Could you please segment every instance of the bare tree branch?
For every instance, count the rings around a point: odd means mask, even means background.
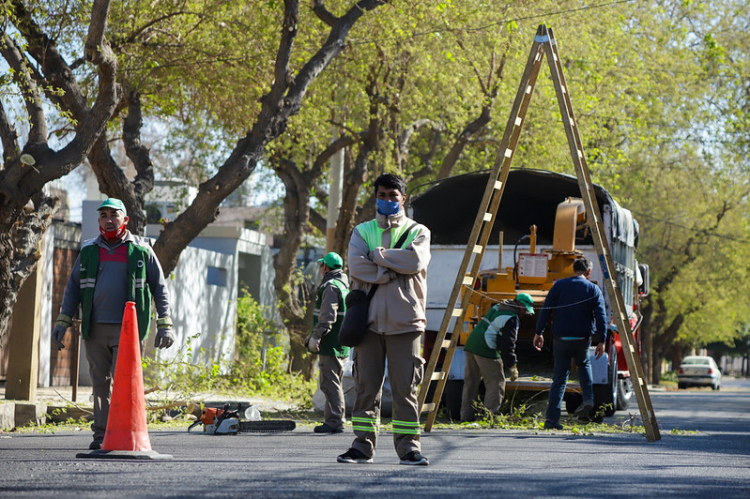
[[[133,182],[134,202],[135,211],[131,220],[135,222],[134,229],[139,232],[145,227],[146,221],[142,204],[145,195],[154,188],[154,165],[150,155],[150,150],[142,144],[140,137],[141,136],[142,120],[140,94],[134,91],[130,96],[129,101],[128,114],[123,123],[123,141],[127,155],[135,167],[137,175]]]
[[[289,102],[293,109],[292,114],[297,113],[302,100],[311,83],[343,49],[349,32],[359,18],[367,11],[372,10],[386,3],[386,0],[360,0],[343,16],[338,18],[323,46],[301,69],[293,87],[291,88],[288,96]]]
[[[476,134],[480,133],[491,120],[493,107],[499,88],[499,84],[502,79],[505,64],[510,48],[510,39],[507,43],[499,65],[495,66],[495,53],[492,54],[491,71],[493,70],[496,78],[494,85],[488,88],[484,84],[479,73],[478,68],[472,63],[485,96],[485,103],[482,108],[478,117],[474,120],[466,125],[446,156],[437,175],[437,179],[444,179],[450,176],[453,169],[466,146]],[[466,50],[460,40],[458,42],[462,49]],[[492,73],[488,77],[488,84],[492,79],[491,77]]]
[[[12,3],[13,13],[18,19],[16,26],[28,43],[27,50],[40,66],[45,77],[47,85],[58,88],[64,91],[60,99],[65,109],[72,113],[76,120],[83,121],[88,111],[88,107],[85,97],[79,87],[71,70],[58,51],[54,42],[42,31],[26,9],[24,3],[17,0]]]
[[[14,80],[22,92],[24,102],[31,125],[28,140],[29,145],[34,146],[46,143],[47,130],[45,116],[39,92],[36,84],[30,76],[25,58],[13,40],[3,32],[0,42],[0,52],[11,68]]]
[[[319,19],[332,28],[339,19],[329,11],[327,9],[325,6],[324,0],[313,0],[313,11]]]
[[[1,101],[0,103],[0,143],[2,143],[3,149],[2,160],[6,165],[17,159],[21,153],[17,139],[18,135],[13,125],[9,120]]]
[[[316,158],[310,170],[312,174],[316,177],[320,175],[330,159],[342,149],[350,146],[355,143],[355,138],[350,135],[344,135],[339,137],[329,144]]]
[[[386,3],[381,0],[361,0],[349,9],[346,15],[339,18],[322,47],[315,53],[294,78],[289,67],[292,45],[297,33],[298,2],[294,0],[285,0],[285,10],[283,18],[283,30],[277,56],[274,81],[269,92],[261,100],[261,110],[250,132],[238,142],[215,176],[200,185],[198,195],[191,205],[172,223],[167,225],[154,247],[167,274],[176,266],[180,253],[199,232],[216,217],[220,203],[250,176],[265,153],[267,144],[283,133],[291,116],[298,112],[307,90],[314,80],[344,47],[346,37],[354,24],[364,13]]]
[[[310,224],[317,229],[322,233],[325,234],[327,230],[327,217],[322,215],[320,212],[311,207],[310,210]]]
[[[0,52],[14,72],[15,81],[23,94],[31,125],[28,139],[23,151],[31,156],[34,160],[15,161],[0,170],[0,337],[6,331],[19,290],[37,264],[39,242],[51,223],[51,218],[59,203],[59,199],[50,197],[44,191],[45,184],[70,172],[82,162],[97,139],[101,136],[119,101],[119,87],[116,82],[116,60],[107,51],[103,41],[98,48],[103,51],[94,57],[98,73],[98,90],[91,110],[77,84],[72,71],[57,51],[54,41],[41,31],[21,0],[6,1],[5,22],[12,23],[13,27],[24,40],[24,49],[36,62],[40,69],[34,68],[19,49],[3,31]],[[61,89],[63,96],[51,100],[73,115],[76,122],[75,136],[59,151],[52,150],[47,143],[47,129],[39,87]],[[4,148],[17,149],[11,143],[10,127],[6,125],[2,131]],[[104,32],[105,26],[89,25],[91,33]],[[107,22],[95,13],[91,24]],[[110,2],[97,0],[94,5],[99,9]],[[7,116],[0,120],[7,122]]]
[[[102,53],[109,48],[104,38],[109,10],[110,0],[94,0],[92,10],[91,20],[89,27],[88,35],[84,47],[86,60],[98,64],[101,62],[100,57],[108,57]]]

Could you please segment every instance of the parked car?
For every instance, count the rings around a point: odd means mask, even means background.
[[[713,358],[709,356],[688,356],[683,359],[678,371],[678,388],[684,389],[691,385],[696,386],[710,386],[715,390],[719,390],[721,385],[721,372]]]

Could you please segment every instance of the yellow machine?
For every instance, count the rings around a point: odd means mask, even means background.
[[[541,307],[549,290],[556,280],[573,276],[573,261],[583,256],[582,252],[576,250],[576,234],[581,240],[587,232],[585,208],[581,199],[568,197],[557,206],[552,249],[537,254],[537,227],[533,224],[529,229],[529,253],[519,253],[513,267],[506,267],[504,271],[490,270],[481,272],[474,287],[464,320],[471,327],[465,328],[470,330],[488,311],[493,304],[507,299],[511,299],[521,292],[531,295],[534,300],[535,307]],[[533,337],[535,333],[533,326],[531,329],[525,328],[519,332],[519,336]],[[464,331],[458,345],[464,345],[470,331]],[[501,249],[504,244],[500,241]]]

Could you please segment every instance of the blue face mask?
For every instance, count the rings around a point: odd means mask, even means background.
[[[396,201],[391,201],[379,199],[376,199],[376,204],[378,213],[388,216],[393,215],[399,212],[400,208],[400,203]]]

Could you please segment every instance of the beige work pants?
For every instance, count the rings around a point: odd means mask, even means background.
[[[370,457],[374,456],[377,444],[377,432],[380,419],[382,391],[387,360],[388,375],[392,394],[392,420],[394,445],[397,454],[400,458],[411,451],[421,452],[418,399],[418,387],[422,380],[424,372],[424,361],[421,355],[421,332],[417,332],[389,335],[383,335],[368,331],[360,344],[354,348],[353,359],[353,373],[356,397],[352,413],[352,424],[356,437],[351,447],[360,451]]]
[[[485,389],[484,406],[493,414],[498,414],[504,398],[506,381],[502,359],[495,359],[479,356],[465,350],[465,361],[464,382],[460,415],[462,421],[473,421],[477,415],[473,405],[477,401],[480,382],[484,379]]]
[[[319,385],[321,390],[325,397],[324,415],[325,419],[324,423],[336,430],[343,429],[345,422],[345,402],[342,382],[344,359],[338,358],[334,356],[324,355],[319,355]]]

